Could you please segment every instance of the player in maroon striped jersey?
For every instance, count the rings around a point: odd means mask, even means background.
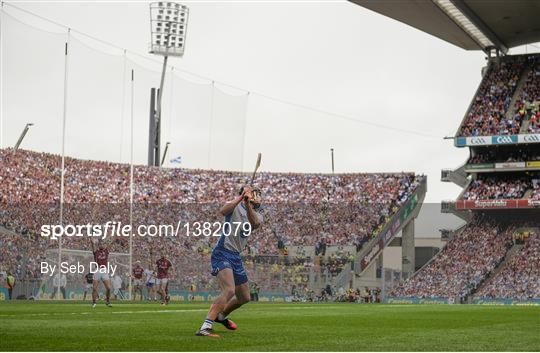
[[[157,287],[157,291],[160,295],[162,300],[162,305],[166,305],[169,301],[168,290],[168,272],[171,267],[172,269],[172,263],[167,259],[166,259],[164,254],[162,254],[160,259],[156,260],[157,272],[157,278],[156,283]]]
[[[143,267],[140,265],[140,261],[136,261],[136,264],[132,271],[133,273],[133,283],[134,291],[133,298],[135,301],[136,297],[136,293],[139,292],[141,302],[143,299],[143,290],[142,292],[143,284],[143,275],[145,271]]]
[[[98,291],[99,281],[102,281],[105,287],[106,291],[106,304],[109,308],[112,306],[110,302],[110,279],[108,273],[99,271],[94,273],[93,280],[93,288],[92,297],[93,301],[92,308],[96,307],[96,301],[98,297]],[[98,244],[98,249],[95,249],[93,241],[91,241],[92,251],[94,256],[94,260],[98,265],[100,269],[104,267],[108,269],[108,260],[109,252],[101,241]]]

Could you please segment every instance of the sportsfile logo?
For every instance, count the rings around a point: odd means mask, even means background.
[[[239,236],[246,237],[252,234],[252,225],[248,222],[186,222],[178,221],[176,225],[170,224],[144,224],[134,225],[113,221],[108,221],[103,224],[75,224],[61,225],[57,224],[53,225],[47,224],[41,226],[41,237],[57,240],[62,237],[94,237],[104,240],[111,237],[129,237],[133,236],[148,237],[177,237],[182,236],[191,237],[204,237]]]

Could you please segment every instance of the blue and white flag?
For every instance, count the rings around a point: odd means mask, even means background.
[[[182,159],[181,156],[179,156],[175,158],[170,160],[170,163],[173,164],[181,164]]]

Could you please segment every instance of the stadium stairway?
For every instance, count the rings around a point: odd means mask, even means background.
[[[521,251],[524,246],[523,244],[514,244],[507,252],[503,260],[492,270],[476,288],[472,290],[467,297],[467,302],[472,304],[472,299],[474,298],[476,293],[478,292],[490,282],[492,278],[493,278],[504,268],[506,263],[517,253]]]
[[[441,201],[441,213],[447,213],[452,214],[462,219],[468,223],[472,218],[472,212],[469,210],[458,210],[456,207],[456,201]],[[472,180],[467,178],[462,190],[457,198],[457,200],[463,199],[463,195],[467,190]]]
[[[520,97],[524,87],[527,80],[528,75],[532,68],[528,65],[523,69],[520,78],[518,82],[508,109],[505,115],[507,119],[511,120],[516,112],[515,105],[518,98]]]
[[[19,234],[0,225],[0,234],[2,234],[14,236],[20,236]]]
[[[334,284],[336,288],[340,288],[341,287],[346,288],[350,288],[353,275],[353,271],[351,269],[349,264],[347,264],[343,269],[335,278]]]
[[[412,271],[402,270],[412,276],[414,269],[414,222],[419,213],[424,201],[427,190],[427,177],[424,177],[416,190],[406,203],[395,213],[377,235],[364,245],[357,254],[357,258],[354,265],[354,276],[350,279],[356,289],[365,286],[371,287],[380,285],[382,280],[378,274],[378,270],[382,270],[382,252],[391,241],[401,232],[402,236],[403,267],[412,267]]]
[[[526,200],[531,198],[532,195],[534,191],[533,189],[528,189],[524,194],[524,195],[522,199]]]
[[[533,114],[527,114],[524,119],[522,123],[522,125],[520,129],[520,134],[526,134],[528,133],[528,129],[530,124],[530,119],[532,115]]]
[[[465,167],[467,164],[466,162],[461,166],[455,170],[447,169],[443,169],[441,173],[441,182],[451,182],[461,187],[461,188],[465,188],[469,182],[467,178],[467,174],[465,171]]]
[[[353,271],[350,263],[347,263],[339,273],[335,275],[328,276],[321,273],[315,273],[315,271],[310,271],[310,279],[309,281],[311,289],[317,291],[329,284],[333,287],[338,288],[342,287],[346,289],[351,287],[351,282],[353,277],[354,271]]]
[[[448,239],[446,243],[447,244],[460,234],[467,228],[468,224],[471,220],[469,219],[466,223],[455,229],[450,231],[448,235]],[[436,257],[435,255],[434,257],[427,262],[431,262],[432,259]],[[438,254],[439,254],[442,249],[441,249]],[[417,272],[421,270],[420,268]],[[425,267],[426,263],[423,267]]]
[[[525,134],[527,133],[530,122],[530,116],[528,115],[524,120],[520,129],[520,134]]]

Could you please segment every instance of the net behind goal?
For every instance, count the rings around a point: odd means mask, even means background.
[[[50,249],[46,251],[44,262],[56,267],[54,275],[47,274],[43,274],[38,288],[34,290],[35,294],[34,299],[52,299],[61,300],[65,299],[82,300],[82,299],[91,300],[92,296],[92,285],[87,283],[86,275],[97,270],[97,266],[91,264],[94,260],[93,255],[91,251],[64,249]],[[114,276],[109,274],[111,286],[111,297],[119,300],[130,299],[129,289],[130,273],[130,258],[129,253],[119,253],[113,252],[109,254],[109,267],[114,270]],[[101,283],[99,289],[100,298],[104,298],[105,288]],[[61,256],[59,259],[59,252]]]

